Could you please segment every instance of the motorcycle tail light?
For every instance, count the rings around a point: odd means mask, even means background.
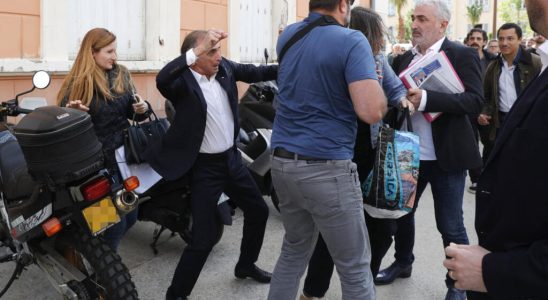
[[[140,183],[138,177],[134,176],[132,176],[124,180],[124,187],[127,192],[130,192],[134,190],[139,187]]]
[[[106,177],[100,177],[81,187],[81,191],[83,196],[86,201],[94,201],[101,198],[107,194],[111,191],[111,187],[110,182]]]
[[[62,229],[62,225],[59,220],[58,218],[54,217],[42,224],[42,228],[46,235],[46,236],[50,237],[54,235]]]

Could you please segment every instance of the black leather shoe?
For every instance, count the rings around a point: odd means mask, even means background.
[[[401,265],[395,261],[388,268],[384,269],[379,272],[374,280],[375,285],[385,285],[390,284],[397,278],[407,278],[411,276],[412,270],[412,265]]]
[[[244,279],[248,277],[253,279],[258,282],[263,283],[270,283],[272,275],[272,274],[259,268],[255,265],[254,264],[250,267],[242,267],[238,265],[236,265],[234,272],[235,277],[242,279]]]
[[[445,300],[465,300],[467,299],[466,292],[462,290],[457,289],[457,288],[452,287],[450,288],[449,288],[446,295]]]

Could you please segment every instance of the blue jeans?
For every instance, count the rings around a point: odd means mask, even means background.
[[[414,215],[418,205],[418,202],[428,183],[430,183],[433,195],[436,223],[438,231],[441,233],[444,247],[448,246],[450,242],[461,244],[469,244],[463,218],[463,210],[462,210],[466,171],[445,171],[441,169],[436,161],[421,161],[417,189],[417,194],[415,206],[412,212],[405,216],[397,220],[397,231],[395,234],[395,257],[397,262],[403,265],[409,265],[413,263],[414,259],[413,251],[415,235],[415,230]]]
[[[136,223],[138,215],[138,208],[125,215],[120,218],[120,222],[108,228],[103,234],[103,238],[108,245],[116,252],[121,241],[125,233]]]

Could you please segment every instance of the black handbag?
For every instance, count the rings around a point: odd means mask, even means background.
[[[163,118],[158,118],[152,109],[150,109],[149,122],[138,123],[135,119],[136,114],[134,113],[131,126],[125,130],[125,138],[124,142],[126,163],[131,164],[139,164],[145,162],[144,154],[149,145],[157,141],[161,140],[167,131],[170,125],[167,119]]]

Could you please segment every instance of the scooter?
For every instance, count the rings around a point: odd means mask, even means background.
[[[240,100],[239,106],[240,128],[239,141],[237,145],[244,162],[247,166],[255,180],[262,194],[270,197],[275,208],[279,211],[279,202],[278,197],[272,183],[271,172],[271,148],[270,144],[274,119],[276,111],[276,96],[279,91],[276,82],[270,81],[251,84],[246,92]],[[268,52],[265,48],[265,61],[268,62]]]
[[[118,185],[103,167],[102,148],[96,137],[88,114],[74,109],[51,106],[42,107],[32,110],[20,108],[18,98],[36,89],[44,89],[50,84],[50,75],[41,70],[33,76],[33,88],[17,95],[15,99],[0,103],[0,262],[15,262],[16,266],[12,275],[0,293],[0,299],[28,265],[35,264],[42,270],[57,291],[66,299],[139,299],[128,270],[119,257],[97,234],[120,221],[120,216],[136,208],[138,197],[131,191],[138,186],[138,178],[131,178]],[[7,123],[7,116],[14,116],[26,114],[15,127]],[[67,155],[67,147],[71,148],[81,156]],[[56,151],[67,158],[62,161],[54,155]],[[80,153],[79,145],[89,151]]]

